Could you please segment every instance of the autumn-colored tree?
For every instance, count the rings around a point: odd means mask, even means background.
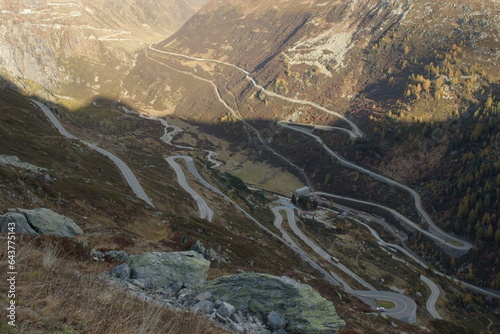
[[[497,229],[495,233],[495,237],[494,238],[496,243],[499,243],[500,241],[500,227],[498,228]]]
[[[431,85],[431,81],[429,79],[425,79],[423,82],[422,87],[424,91],[428,92],[430,89]]]
[[[487,229],[485,233],[485,237],[489,239],[491,239],[493,235],[493,226],[490,224]]]

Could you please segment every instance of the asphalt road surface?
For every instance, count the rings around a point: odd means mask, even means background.
[[[369,291],[354,290],[344,281],[340,281],[348,293],[358,296],[374,308],[376,308],[375,299],[384,300],[392,302],[396,305],[394,308],[386,309],[386,314],[391,317],[412,323],[416,322],[416,304],[411,298],[394,292],[384,291],[378,291],[372,286],[363,280],[341,263],[337,263],[331,259],[331,256],[304,235],[296,225],[295,215],[292,209],[288,207],[283,206],[281,207],[273,207],[272,210],[275,215],[275,225],[281,232],[286,240],[291,241],[296,245],[281,226],[283,219],[279,211],[284,211],[287,216],[287,220],[293,232],[317,254],[334,266],[336,266],[357,281],[369,289]]]
[[[79,140],[86,145],[96,151],[112,160],[119,169],[122,174],[136,196],[144,201],[151,206],[154,207],[152,202],[145,192],[135,175],[132,171],[125,163],[125,162],[112,153],[94,144],[90,143],[78,138],[67,131],[65,128],[56,117],[49,108],[42,103],[34,100],[32,100],[44,113],[51,122],[62,135],[70,139]]]
[[[212,221],[214,213],[212,209],[208,205],[202,197],[198,194],[188,185],[184,172],[180,166],[175,160],[180,159],[185,160],[188,166],[188,169],[192,175],[193,174],[198,181],[203,180],[199,174],[194,166],[193,161],[191,157],[183,156],[171,156],[166,159],[176,173],[178,181],[182,188],[191,195],[196,202],[198,207],[199,213],[199,217],[207,220]]]

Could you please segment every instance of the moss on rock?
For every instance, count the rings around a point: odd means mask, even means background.
[[[334,333],[346,323],[339,318],[332,303],[319,295],[311,286],[300,283],[287,277],[280,277],[263,274],[250,273],[218,278],[207,283],[198,289],[211,292],[215,299],[220,299],[234,305],[237,309],[259,315],[264,318],[273,310],[285,318],[288,323],[285,329],[290,333]]]

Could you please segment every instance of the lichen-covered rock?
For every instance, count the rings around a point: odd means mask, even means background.
[[[17,210],[24,215],[32,228],[41,235],[48,234],[63,237],[70,237],[70,238],[83,233],[83,230],[71,219],[46,208],[38,208],[33,210],[21,209]]]
[[[185,252],[158,252],[144,253],[130,256],[127,262],[131,269],[131,278],[143,280],[156,287],[160,287],[172,285],[172,282],[180,282],[194,286],[198,286],[206,281],[207,273],[211,262],[204,259],[198,252],[191,251]]]
[[[91,256],[95,261],[99,261],[104,262],[104,261],[111,262],[118,262],[127,261],[129,257],[128,253],[125,252],[120,250],[111,250],[103,252],[92,248],[91,252]]]
[[[228,318],[234,313],[235,309],[232,305],[226,302],[222,302],[222,303],[218,310],[218,313],[222,316],[226,318]]]
[[[131,271],[130,268],[127,263],[124,263],[114,268],[112,268],[110,272],[111,276],[121,279],[126,279],[130,278]]]
[[[21,209],[17,209],[18,212],[12,209],[0,216],[0,229],[3,233],[7,231],[8,222],[14,222],[16,225],[16,232],[20,233],[38,235],[48,234],[63,237],[70,237],[70,238],[83,233],[82,229],[71,219],[61,215],[47,208],[39,208],[31,210]]]
[[[232,276],[215,279],[197,289],[201,291],[209,291],[215,299],[221,299],[231,304],[237,309],[249,314],[258,314],[264,319],[273,311],[277,313],[287,321],[285,329],[287,333],[334,333],[346,324],[337,314],[332,303],[319,295],[311,286],[300,283],[287,277],[279,277],[263,274],[239,274]]]
[[[275,330],[281,329],[285,328],[286,324],[286,319],[284,319],[281,315],[274,311],[271,311],[267,317],[267,323],[270,329]]]
[[[14,223],[15,226],[13,231],[17,233],[36,235],[39,235],[29,224],[26,218],[23,214],[15,212],[7,212],[0,216],[0,232],[9,232],[9,229],[12,225],[9,226],[9,223]]]

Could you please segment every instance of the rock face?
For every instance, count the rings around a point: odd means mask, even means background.
[[[116,262],[127,261],[130,255],[123,251],[117,250],[111,250],[102,252],[102,251],[94,249],[92,249],[91,252],[91,256],[95,261],[99,261],[103,262],[105,261],[112,262]]]
[[[218,324],[227,328],[234,333],[276,334],[297,333],[335,334],[346,323],[337,314],[332,303],[322,297],[308,285],[299,283],[287,277],[280,277],[263,274],[241,274],[205,282],[210,263],[200,253],[193,251],[167,253],[160,252],[144,253],[130,256],[128,262],[112,269],[108,275],[111,280],[144,300],[157,303],[162,303],[166,306],[204,314]]]
[[[299,283],[287,277],[279,277],[263,274],[241,274],[232,276],[220,278],[206,283],[201,290],[210,292],[215,300],[220,299],[232,305],[237,309],[247,313],[260,315],[261,319],[266,319],[272,329],[284,328],[288,333],[336,333],[339,328],[345,325],[344,321],[339,318],[332,303],[322,297],[308,285]]]
[[[210,264],[210,262],[204,259],[198,252],[191,251],[185,252],[176,252],[168,253],[158,252],[144,253],[130,256],[128,261],[131,271],[131,278],[145,281],[148,284],[157,287],[168,286],[175,282],[187,283],[193,286],[197,286],[205,282]]]
[[[190,250],[200,253],[204,258],[210,261],[214,261],[215,260],[219,262],[228,262],[224,258],[219,255],[215,249],[209,248],[208,249],[198,240],[191,246]]]
[[[130,276],[131,272],[130,268],[127,263],[124,263],[114,268],[110,271],[110,274],[114,277],[121,279],[128,279]]]
[[[205,4],[208,0],[168,0],[162,1],[140,0],[125,0],[118,3],[109,0],[97,1],[92,0],[70,1],[63,3],[47,0],[0,0],[0,19],[3,23],[0,27],[0,67],[16,78],[30,79],[44,87],[56,89],[61,82],[68,82],[72,85],[78,85],[78,89],[68,89],[67,93],[82,91],[90,92],[103,89],[112,72],[112,68],[123,65],[122,59],[126,54],[121,50],[130,48],[130,43],[138,45],[142,42],[153,42],[172,34]],[[103,54],[108,55],[110,62],[103,66],[98,64],[103,61]]]
[[[15,223],[15,232],[25,234],[39,235],[29,224],[24,215],[20,213],[14,212],[8,212],[0,216],[0,232],[8,232],[9,223]]]
[[[42,235],[47,234],[70,238],[83,233],[83,230],[71,219],[61,215],[47,208],[32,209],[34,210],[17,209],[18,212],[12,209],[0,216],[0,229],[3,233],[7,231],[8,222],[14,222],[16,225],[16,232],[37,235]]]
[[[40,234],[47,234],[56,235],[62,237],[73,237],[83,233],[83,230],[71,219],[46,208],[39,208],[31,210],[18,209],[26,218],[28,222],[33,228],[36,231]]]

